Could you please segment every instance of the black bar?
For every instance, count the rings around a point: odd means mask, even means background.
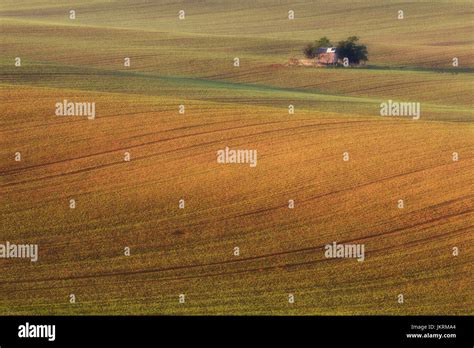
[[[265,317],[241,316],[236,317],[160,316],[13,316],[0,318],[0,347],[5,348],[16,345],[52,346],[73,344],[126,345],[134,346],[148,344],[220,344],[283,344],[288,345],[303,344],[348,345],[353,344],[432,345],[463,345],[472,347],[473,339],[473,317],[435,316],[367,316]],[[22,338],[18,337],[20,324],[39,325],[55,325],[55,339],[51,342],[46,338]],[[456,337],[435,338],[431,337],[417,338],[408,338],[406,334],[455,334]]]

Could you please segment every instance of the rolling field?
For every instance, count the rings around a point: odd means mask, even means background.
[[[0,8],[0,210],[1,218],[0,243],[38,243],[39,260],[0,258],[0,315],[78,314],[297,315],[473,315],[474,211],[474,72],[473,3],[469,1],[317,1],[75,1],[76,20],[69,20],[69,1],[2,1]],[[307,43],[326,35],[336,42],[352,35],[359,36],[370,52],[367,66],[359,68],[312,68],[287,65],[289,58],[302,57],[301,50]],[[96,102],[96,118],[55,116],[55,104],[64,100]],[[258,164],[218,164],[215,152],[226,147],[258,150]],[[365,244],[365,260],[325,258],[324,247],[332,242]],[[380,117],[380,104],[389,100],[421,103],[421,117]],[[186,10],[186,20],[177,19],[180,9]],[[295,10],[295,20],[287,20],[289,9]],[[452,68],[452,57],[459,57],[459,67]],[[405,19],[396,20],[399,9],[404,9]],[[124,67],[124,57],[130,57],[131,67]],[[234,57],[240,58],[240,67],[233,66]],[[15,66],[15,57],[21,57],[21,67]],[[293,115],[287,111],[290,104],[296,109]],[[185,114],[179,113],[179,105],[185,105]],[[21,152],[21,161],[15,161],[16,152]]]

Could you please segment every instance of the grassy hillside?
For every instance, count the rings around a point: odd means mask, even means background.
[[[473,314],[472,276],[474,217],[474,150],[472,1],[393,2],[389,1],[186,1],[76,1],[77,20],[68,20],[69,1],[5,1],[0,6],[0,203],[0,243],[38,243],[40,255],[37,263],[18,259],[0,259],[0,314],[265,314],[288,315],[381,314]],[[357,34],[370,50],[367,68],[314,68],[287,66],[290,57],[300,57],[303,45],[325,35],[335,41]],[[225,147],[258,149],[258,166],[217,164],[215,152]],[[96,102],[97,119],[55,116],[55,104],[65,99]],[[380,103],[390,100],[421,102],[421,119],[380,117]],[[366,261],[324,258],[324,245],[332,243],[365,243]],[[186,20],[177,20],[180,9],[186,10]],[[287,20],[289,9],[295,10],[296,20]],[[459,57],[460,67],[452,68],[452,57]],[[404,10],[405,20],[396,19],[399,8]],[[131,67],[123,67],[124,57],[131,57]],[[186,304],[179,304],[178,294],[186,294]],[[403,293],[406,302],[397,304],[397,295]],[[22,67],[14,67],[15,57],[21,57]],[[68,208],[71,197],[78,203],[75,209]],[[397,209],[398,199],[404,199],[405,209]],[[289,294],[295,294],[295,304],[287,303]],[[240,57],[240,67],[233,67],[233,58]],[[295,105],[295,114],[288,114],[288,104]],[[14,162],[15,152],[21,152],[22,161]],[[131,162],[124,162],[124,152],[130,152]],[[178,209],[179,199],[185,199],[185,209]],[[187,108],[184,115],[177,111],[182,103]],[[295,209],[288,209],[288,200],[295,200]],[[453,247],[459,247],[460,256],[452,256]],[[69,294],[75,294],[77,303],[69,303]],[[343,161],[343,152],[350,153],[350,161]],[[131,255],[125,257],[123,248],[130,247]],[[453,152],[459,153],[459,161],[452,161]],[[240,248],[240,256],[232,254],[236,246]]]

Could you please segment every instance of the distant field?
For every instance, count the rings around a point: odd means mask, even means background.
[[[0,258],[0,314],[211,314],[338,315],[347,314],[438,315],[474,315],[472,279],[474,216],[474,74],[473,3],[469,1],[316,1],[76,1],[77,19],[68,20],[68,1],[5,1],[0,6],[0,213],[2,217],[0,242],[39,244],[39,261]],[[319,68],[287,66],[289,58],[302,57],[301,48],[324,35],[337,41],[356,34],[369,48],[369,62],[362,68]],[[215,152],[224,147],[258,149],[258,166],[217,164]],[[55,116],[55,104],[65,99],[96,102],[97,119]],[[324,258],[324,246],[333,242],[365,244],[365,260]],[[421,118],[380,116],[380,104],[389,100],[421,103]],[[186,10],[186,20],[177,20],[180,9]],[[123,67],[124,57],[131,57],[131,67]],[[287,20],[289,9],[295,10],[295,20]],[[405,20],[396,20],[399,9],[404,10]],[[75,209],[68,208],[71,197],[78,203]],[[452,67],[452,58],[459,58],[459,68]],[[178,303],[179,294],[186,295],[186,303]],[[233,58],[240,58],[240,67],[233,67]],[[288,209],[288,200],[295,200],[295,209]],[[296,303],[288,303],[288,294],[294,294]],[[397,295],[404,294],[404,304],[397,303]],[[177,207],[180,199],[185,199],[185,209]],[[21,68],[14,65],[16,56],[21,58]],[[185,105],[185,114],[179,114],[178,105]],[[344,152],[349,152],[350,161],[342,161]],[[15,162],[15,153],[20,151],[22,160]],[[287,112],[290,104],[296,109],[294,115]],[[76,295],[76,303],[69,303],[70,294]],[[130,153],[131,161],[124,161],[124,152]],[[124,256],[124,247],[130,247],[130,256]],[[453,247],[459,248],[459,256],[453,256]],[[405,208],[396,207],[401,198]]]

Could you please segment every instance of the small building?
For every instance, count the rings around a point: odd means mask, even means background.
[[[336,64],[338,60],[336,49],[336,47],[321,47],[317,49],[316,59],[317,63],[318,64],[325,65]]]

